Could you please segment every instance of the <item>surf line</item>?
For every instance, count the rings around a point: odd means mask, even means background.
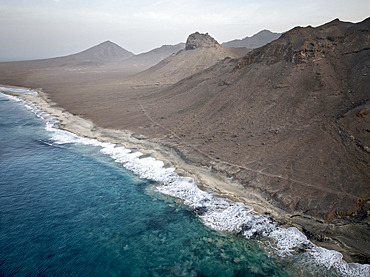
[[[370,265],[345,262],[341,253],[316,246],[302,233],[296,227],[284,228],[266,217],[256,213],[253,208],[240,202],[234,202],[214,193],[207,192],[200,190],[192,178],[180,176],[175,172],[175,168],[166,168],[163,162],[152,157],[145,156],[140,152],[134,152],[120,144],[108,142],[101,142],[95,139],[85,138],[68,131],[60,129],[55,118],[49,114],[41,110],[33,103],[27,102],[20,96],[23,92],[6,88],[7,91],[14,92],[19,96],[13,96],[2,93],[11,99],[20,102],[37,116],[43,119],[45,123],[45,129],[50,133],[53,143],[60,145],[72,143],[100,147],[100,152],[111,157],[114,161],[143,178],[158,182],[157,191],[182,200],[184,204],[194,211],[205,225],[217,231],[234,233],[243,235],[246,239],[256,239],[269,255],[279,258],[290,259],[299,256],[299,268],[305,267],[308,272],[315,272],[320,276],[326,270],[344,276],[370,276]]]

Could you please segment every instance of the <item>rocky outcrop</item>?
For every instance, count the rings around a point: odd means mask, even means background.
[[[198,32],[197,32],[190,35],[189,36],[186,42],[186,46],[185,49],[188,50],[192,50],[198,48],[204,47],[205,48],[211,48],[211,47],[215,48],[221,45],[212,37],[207,33],[206,34],[202,34]]]

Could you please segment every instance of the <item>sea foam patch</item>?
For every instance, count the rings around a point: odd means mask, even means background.
[[[36,95],[39,94],[35,91],[28,89],[14,88],[4,87],[0,87],[0,91],[4,91],[20,93],[32,95]]]
[[[6,98],[10,99],[17,102],[21,102],[22,100],[18,97],[10,95],[3,93],[0,92],[0,96],[1,95]]]
[[[112,143],[101,142],[97,140],[80,137],[70,132],[59,129],[54,118],[50,115],[39,110],[37,106],[18,99],[39,117],[45,119],[46,129],[50,132],[51,140],[56,144],[64,144],[73,143],[100,147],[103,154],[108,155],[113,159],[142,178],[153,180],[159,183],[157,190],[164,194],[181,199],[184,203],[199,215],[204,224],[215,230],[241,234],[247,238],[258,238],[262,245],[270,255],[286,259],[293,259],[296,267],[302,272],[309,272],[313,275],[330,276],[370,276],[370,265],[345,262],[341,253],[316,246],[302,233],[296,227],[282,228],[268,218],[254,212],[253,208],[239,202],[233,202],[216,194],[200,190],[192,178],[179,176],[173,168],[166,168],[163,162],[150,157],[146,157],[140,152],[135,152],[120,145]]]

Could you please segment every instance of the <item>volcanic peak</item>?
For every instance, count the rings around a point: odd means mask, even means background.
[[[196,32],[192,34],[187,38],[185,50],[190,50],[203,47],[206,48],[217,47],[221,45],[212,37],[207,33],[206,34],[202,34],[198,32]]]

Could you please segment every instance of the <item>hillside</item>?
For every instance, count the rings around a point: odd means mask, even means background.
[[[243,39],[238,39],[227,42],[222,43],[223,46],[230,47],[243,47],[251,49],[253,49],[261,47],[274,40],[278,39],[281,35],[281,33],[274,33],[268,30],[262,30],[256,34],[251,37],[246,37]]]
[[[222,46],[208,34],[201,34],[197,32],[188,37],[186,44],[184,49],[169,57],[163,60],[156,65],[143,72],[140,73],[131,80],[132,83],[141,83],[166,84],[172,84],[184,78],[199,72],[213,65],[226,57],[241,57],[250,50],[243,48],[231,48]]]
[[[309,235],[315,237],[335,236],[337,243],[353,249],[353,257],[360,257],[368,262],[370,234],[366,223],[369,219],[370,179],[369,167],[370,157],[369,110],[370,72],[369,46],[370,19],[356,24],[336,20],[319,27],[294,28],[266,46],[254,50],[238,60],[225,60],[198,74],[185,79],[164,91],[139,99],[148,116],[157,124],[149,128],[136,130],[148,136],[165,137],[190,161],[210,167],[238,181],[240,185],[259,192],[273,204],[296,215],[291,221],[303,226]],[[310,225],[309,217],[323,223],[320,227]],[[352,230],[361,230],[360,235]]]
[[[357,208],[357,198],[369,198],[368,172],[363,161],[368,159],[368,151],[369,135],[367,129],[354,129],[351,124],[358,121],[359,126],[368,120],[366,112],[370,86],[368,70],[369,66],[369,20],[356,24],[335,21],[317,28],[295,28],[271,44],[254,50],[239,60],[226,60],[197,75],[182,81],[160,94],[152,95],[147,102],[148,111],[164,125],[190,141],[199,141],[201,147],[207,153],[223,144],[224,153],[218,153],[220,159],[243,166],[247,163],[277,176],[286,176],[286,182],[294,179],[313,184],[311,188],[320,187],[333,191],[332,200],[321,203],[311,202],[309,197],[299,198],[298,194],[305,193],[297,191],[290,208],[301,207],[313,214],[326,218],[340,214],[352,214]],[[206,144],[201,144],[202,139],[193,132],[196,128],[202,130],[201,135],[211,140]],[[283,201],[284,192],[274,194],[274,199]],[[249,178],[239,178],[244,182],[253,183],[253,177]],[[349,201],[344,195],[351,194],[356,201]],[[363,111],[360,116],[351,110]],[[248,148],[248,155],[242,155]],[[351,143],[350,134],[355,138]],[[342,197],[337,191],[343,191]],[[346,119],[352,115],[352,119]]]

